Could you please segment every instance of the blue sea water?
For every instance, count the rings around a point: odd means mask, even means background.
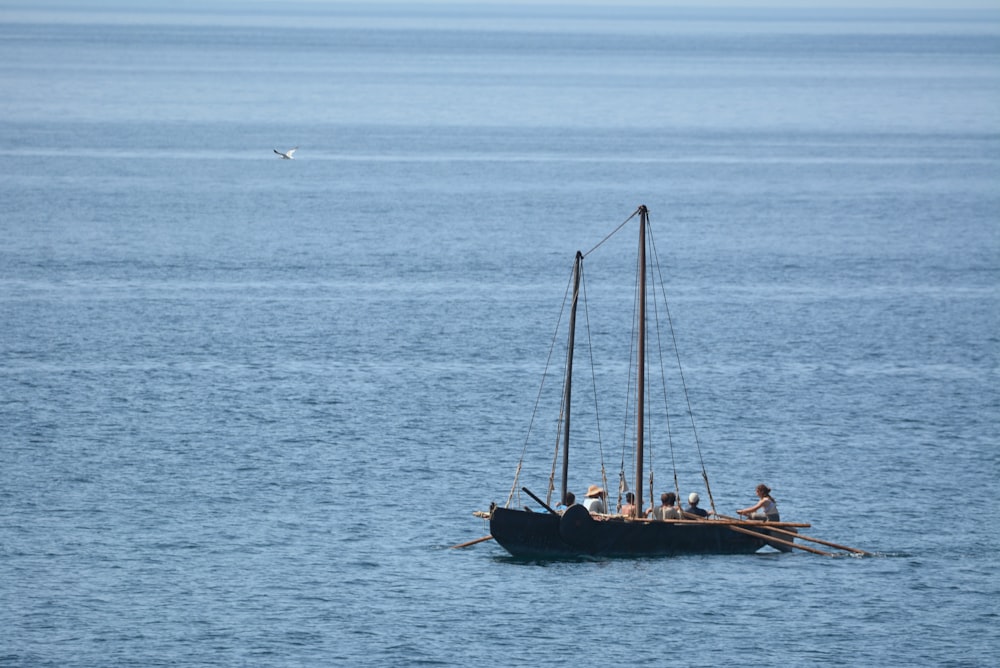
[[[995,13],[743,11],[460,4],[219,3],[161,5],[0,3],[0,666],[199,665],[729,665],[733,664],[990,666],[1000,657],[1000,500],[1000,16]],[[514,562],[494,542],[450,550],[489,531],[471,512],[507,499],[573,255],[592,246],[641,204],[647,204],[671,276],[672,311],[708,472],[720,513],[749,504],[757,482],[770,483],[785,519],[812,522],[809,534],[872,551],[875,557],[830,559],[806,553],[540,563]],[[700,468],[679,453],[682,489],[700,488]],[[522,472],[522,484],[543,490],[548,471]],[[573,470],[577,493],[599,473]],[[298,145],[293,162],[271,153]]]

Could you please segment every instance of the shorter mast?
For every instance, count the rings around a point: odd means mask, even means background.
[[[569,325],[569,334],[564,392],[564,410],[565,416],[563,442],[561,493],[560,502],[565,504],[567,497],[569,449],[573,362],[575,342],[575,331],[580,282],[581,278],[583,255],[581,251],[577,251],[574,264],[573,287]]]

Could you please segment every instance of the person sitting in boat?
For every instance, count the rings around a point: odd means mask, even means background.
[[[771,491],[765,484],[760,484],[755,488],[755,492],[759,500],[754,506],[736,511],[740,516],[746,516],[750,519],[759,520],[780,521],[780,517],[778,511],[775,500],[771,496]]]
[[[584,507],[592,514],[606,514],[607,510],[604,500],[605,493],[604,489],[596,485],[590,485],[585,496],[583,503]]]
[[[575,495],[571,492],[567,491],[566,496],[564,501],[560,503],[556,506],[555,510],[559,512],[563,512],[571,506],[575,504]]]
[[[657,520],[676,519],[682,519],[681,512],[676,503],[676,495],[672,492],[666,492],[661,495],[661,505],[651,509],[646,514],[651,515],[653,519]]]
[[[626,492],[626,502],[621,509],[621,514],[627,517],[637,517],[638,513],[635,504],[635,496],[633,492]]]
[[[689,504],[684,510],[685,514],[695,515],[701,517],[708,517],[708,512],[698,506],[700,499],[699,495],[694,492],[689,494],[688,500]]]

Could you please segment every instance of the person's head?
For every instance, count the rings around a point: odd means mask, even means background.
[[[598,498],[603,497],[604,493],[604,489],[596,485],[590,485],[586,493],[586,497],[591,498]]]
[[[632,504],[634,503],[635,497],[633,493],[631,492],[626,492],[625,498],[627,503]]]
[[[661,504],[665,505],[669,505],[668,501],[669,497],[667,493],[662,493],[660,498],[661,500]]]
[[[694,492],[690,493],[688,498],[689,504],[693,507],[697,506],[700,500],[700,498],[698,494]]]
[[[755,491],[758,497],[763,498],[770,495],[771,490],[764,484],[760,484],[756,487]]]
[[[661,498],[664,505],[670,506],[675,505],[676,501],[676,495],[672,492],[666,492]]]
[[[575,495],[571,492],[567,491],[564,503],[567,507],[573,505],[575,502]]]

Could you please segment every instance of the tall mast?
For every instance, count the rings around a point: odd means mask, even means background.
[[[583,256],[582,252],[578,250],[574,264],[573,289],[569,327],[569,335],[566,372],[564,391],[565,413],[562,466],[561,494],[560,502],[565,502],[567,493],[570,431],[571,397],[576,318]]]
[[[644,378],[646,335],[646,250],[645,237],[647,222],[647,210],[644,204],[639,206],[640,219],[639,250],[639,300],[637,362],[637,423],[636,436],[637,440],[636,451],[635,502],[639,515],[643,514],[643,475],[644,465],[643,460],[644,438],[644,405],[645,383]]]

